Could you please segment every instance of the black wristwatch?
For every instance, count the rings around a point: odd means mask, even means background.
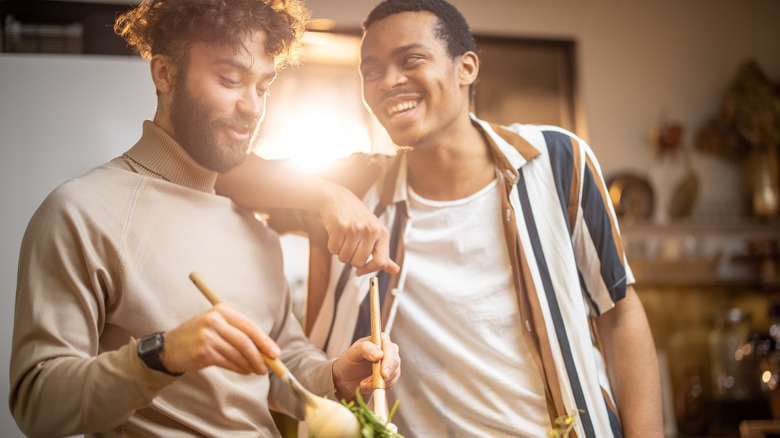
[[[160,357],[160,353],[164,347],[164,337],[163,332],[158,332],[142,337],[137,343],[137,353],[139,357],[149,368],[175,376],[179,376],[183,373],[175,373],[168,370],[163,364]]]

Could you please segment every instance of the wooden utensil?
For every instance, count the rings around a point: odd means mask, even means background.
[[[381,373],[382,361],[380,360],[372,365],[372,370],[373,384],[374,388],[372,397],[373,401],[374,413],[381,421],[387,422],[388,418],[388,408],[385,390],[385,383]],[[370,278],[370,311],[371,333],[371,340],[378,348],[382,349],[381,328],[381,318],[377,277]]]
[[[303,387],[279,358],[273,359],[260,352],[267,366],[280,377],[283,382],[287,383],[304,405],[304,415],[310,431],[318,438],[361,437],[360,425],[357,419],[349,409],[341,404],[315,395]],[[196,272],[192,272],[189,277],[192,281],[212,305],[225,303],[218,294],[206,284]]]

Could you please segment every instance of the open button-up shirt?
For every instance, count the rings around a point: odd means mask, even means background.
[[[593,318],[610,309],[625,296],[627,286],[635,281],[625,256],[616,217],[595,155],[585,141],[558,127],[515,124],[507,127],[490,124],[471,115],[474,125],[481,130],[488,144],[496,167],[505,235],[519,307],[523,337],[536,363],[545,390],[550,420],[579,411],[576,436],[601,437],[622,435]],[[356,277],[350,269],[329,254],[323,240],[311,238],[309,293],[307,300],[306,329],[311,339],[331,356],[342,352],[354,339],[370,334],[368,307],[369,275]],[[359,175],[364,187],[352,186],[391,232],[391,257],[402,266],[401,273],[391,277],[382,272],[379,278],[385,328],[390,330],[396,308],[394,299],[404,288],[404,231],[408,217],[405,154],[401,151],[395,158],[383,158],[361,155],[352,157],[351,175]]]

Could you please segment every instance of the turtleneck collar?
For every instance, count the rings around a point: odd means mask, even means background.
[[[139,141],[130,149],[124,155],[147,171],[149,176],[163,179],[170,182],[204,192],[213,193],[217,176],[216,172],[207,169],[196,163],[175,139],[174,139],[159,126],[152,121],[146,120],[143,124],[143,132]]]

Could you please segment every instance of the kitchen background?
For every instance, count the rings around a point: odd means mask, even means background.
[[[743,175],[762,175],[744,159],[725,153],[721,132],[697,141],[699,130],[718,115],[737,75],[751,59],[778,91],[780,80],[780,3],[775,0],[658,0],[651,2],[596,0],[585,2],[514,0],[455,1],[484,45],[485,76],[514,90],[500,94],[483,82],[476,113],[523,122],[564,124],[589,141],[598,155],[621,219],[631,264],[638,278],[637,289],[650,317],[664,375],[667,436],[736,436],[739,419],[772,417],[770,398],[778,379],[771,371],[769,331],[780,317],[780,307],[773,305],[780,294],[780,222],[777,218],[777,156],[769,187],[759,191],[757,212],[744,192]],[[123,152],[140,136],[141,120],[153,117],[155,98],[146,62],[123,54],[106,25],[127,2],[9,1],[0,1],[2,52],[0,56],[0,192],[3,206],[0,251],[0,395],[8,395],[8,360],[10,353],[18,249],[26,224],[36,207],[55,186]],[[296,165],[314,167],[353,150],[388,150],[387,140],[360,106],[354,36],[374,1],[308,0],[318,33],[308,40],[307,66],[283,72],[272,90],[260,153],[273,157],[306,156]],[[323,123],[316,140],[284,137],[279,131],[285,120],[315,120],[352,114],[353,118]],[[285,246],[291,285],[301,290],[306,243],[288,238]],[[0,437],[21,436],[6,408],[0,410]],[[289,103],[292,95],[310,97],[322,106]],[[752,332],[768,334],[746,347],[743,342]],[[314,75],[330,82],[321,87],[310,81]],[[317,144],[315,149],[298,149],[301,144]],[[85,18],[86,9],[101,12]],[[18,51],[61,52],[32,54]],[[341,140],[327,145],[328,137]]]

